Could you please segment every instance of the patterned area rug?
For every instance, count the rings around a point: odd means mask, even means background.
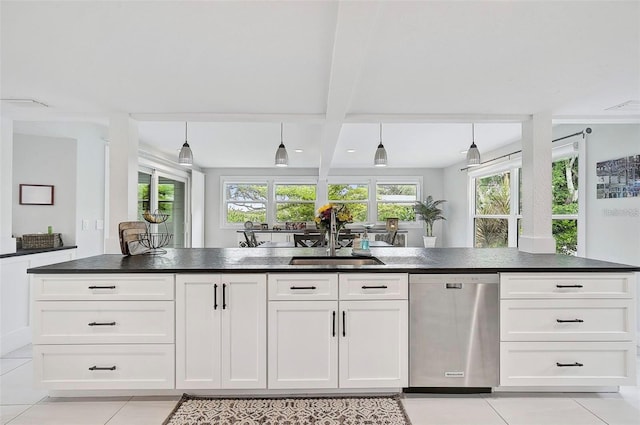
[[[169,417],[165,421],[163,425],[300,425],[411,425],[398,396],[386,397],[375,396],[371,397],[269,398],[240,398],[230,399],[189,396],[185,394]]]

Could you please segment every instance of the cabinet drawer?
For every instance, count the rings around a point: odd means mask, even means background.
[[[35,300],[174,300],[174,274],[142,274],[109,274],[59,275],[32,275],[32,290]]]
[[[501,305],[501,339],[505,341],[633,341],[634,335],[635,319],[633,311],[632,301],[611,299],[596,300],[592,299],[578,300],[565,299],[561,300],[502,300]]]
[[[501,298],[627,298],[633,298],[635,294],[635,275],[631,273],[535,273],[510,274],[500,274]]]
[[[168,301],[39,301],[34,303],[33,340],[34,344],[86,344],[109,343],[174,343],[174,301]]]
[[[317,274],[297,273],[292,273],[288,274],[268,274],[268,294],[269,300],[337,300],[338,294],[338,276],[334,273]]]
[[[401,273],[366,273],[346,274],[339,274],[339,292],[341,300],[366,300],[389,299],[408,299],[408,275]]]
[[[155,345],[151,344],[131,345],[33,345],[34,378],[40,387],[50,389],[68,389],[79,390],[102,389],[174,389],[174,344]]]
[[[515,342],[502,342],[501,349],[500,386],[606,386],[635,385],[635,374],[636,352],[634,343],[630,342]]]

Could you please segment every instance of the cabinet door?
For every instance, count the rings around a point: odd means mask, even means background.
[[[269,388],[281,389],[300,388],[337,388],[338,324],[337,301],[269,301],[268,338],[268,370]]]
[[[220,374],[221,353],[220,348],[220,324],[222,308],[221,291],[221,280],[219,275],[177,275],[176,282],[176,388],[203,389],[211,389],[220,388],[221,379]]]
[[[408,386],[408,310],[407,301],[342,301],[340,305],[340,388],[398,388]]]
[[[222,388],[244,388],[261,389],[266,388],[266,274],[233,274],[222,276],[222,338],[220,346],[222,350]]]

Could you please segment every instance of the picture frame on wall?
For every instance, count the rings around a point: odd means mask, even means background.
[[[19,205],[54,205],[54,185],[27,184],[19,184]]]

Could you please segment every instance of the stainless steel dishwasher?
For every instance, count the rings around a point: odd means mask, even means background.
[[[411,274],[409,280],[410,336],[409,391],[429,391],[429,389],[450,387],[467,388],[466,392],[472,387],[480,391],[487,391],[499,385],[499,281],[498,274]]]

